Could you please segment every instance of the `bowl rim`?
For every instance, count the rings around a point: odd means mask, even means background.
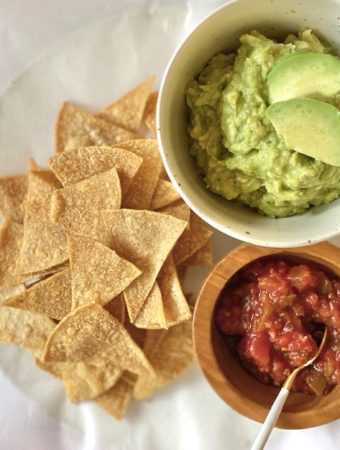
[[[188,206],[203,220],[215,229],[226,235],[244,242],[259,246],[282,248],[307,246],[331,239],[340,235],[340,227],[335,227],[327,232],[320,233],[316,236],[308,237],[304,239],[298,238],[286,240],[277,239],[268,241],[260,238],[254,237],[250,234],[224,225],[207,214],[198,206],[192,201],[174,175],[168,161],[161,131],[162,113],[162,101],[167,82],[168,76],[172,69],[173,64],[183,50],[187,41],[208,21],[214,16],[221,13],[221,11],[235,3],[235,0],[227,0],[224,4],[215,9],[200,20],[196,26],[187,33],[178,45],[169,61],[163,74],[160,86],[156,112],[156,135],[162,161],[170,180],[179,194]],[[291,217],[303,217],[303,213]],[[268,218],[268,220],[280,220],[280,218],[274,219]],[[310,217],[309,220],[314,220]],[[241,205],[246,207],[248,205]],[[283,220],[288,218],[281,218]]]
[[[269,410],[261,404],[257,403],[235,388],[233,384],[228,379],[219,364],[216,355],[213,342],[213,336],[215,307],[219,299],[220,294],[228,280],[239,270],[250,262],[263,257],[279,255],[296,256],[324,266],[340,276],[340,249],[328,241],[307,247],[289,248],[277,248],[259,247],[244,243],[235,248],[218,262],[213,268],[206,279],[197,298],[193,319],[193,344],[197,361],[207,381],[218,396],[227,404],[242,415],[258,422],[263,422]],[[276,425],[278,428],[291,429],[309,428],[325,424],[340,418],[340,386],[336,386],[332,391],[336,388],[338,396],[330,409],[324,410],[324,404],[320,405],[323,414],[316,414],[313,408],[301,411],[283,410]],[[323,396],[317,399],[321,401],[328,397]],[[211,285],[215,296],[211,296]],[[273,390],[273,385],[267,388]]]

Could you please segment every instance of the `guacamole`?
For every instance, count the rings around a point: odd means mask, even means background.
[[[254,31],[240,38],[241,45],[236,54],[227,54],[221,53],[213,57],[195,80],[190,81],[185,94],[190,111],[189,133],[191,138],[191,152],[208,188],[229,200],[238,200],[270,217],[285,217],[301,213],[311,207],[331,202],[340,195],[340,167],[332,166],[287,148],[283,139],[277,133],[266,115],[266,111],[269,105],[267,82],[268,75],[276,61],[284,55],[296,52],[328,53],[330,49],[316,37],[310,29],[303,29],[298,36],[289,35],[284,43],[278,43]],[[340,101],[337,97],[322,99],[340,108]]]

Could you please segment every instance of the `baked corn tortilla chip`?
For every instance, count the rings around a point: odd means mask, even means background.
[[[78,308],[72,312],[61,321],[49,337],[45,351],[44,362],[78,362],[97,363],[102,360],[112,363],[116,367],[123,370],[129,370],[134,373],[141,374],[146,371],[150,374],[153,370],[140,348],[136,345],[120,322],[101,306],[97,304],[90,305]]]
[[[104,243],[108,244],[109,237],[101,215],[100,211],[105,209],[114,210],[120,208],[121,202],[121,192],[120,181],[116,169],[114,168],[54,192],[51,199],[50,219],[68,233],[80,236],[90,237]]]
[[[123,294],[120,294],[105,305],[104,308],[105,309],[118,320],[122,323],[125,324],[126,316],[126,309]]]
[[[137,133],[141,124],[147,100],[149,96],[154,79],[154,77],[149,77],[148,79],[108,106],[97,116],[113,124],[118,125],[126,129]]]
[[[93,399],[109,389],[121,378],[122,371],[116,368],[111,362],[104,362],[104,361],[98,364],[91,364],[82,362],[76,363],[59,363],[59,366],[62,378],[67,395],[69,401],[73,403]]]
[[[52,319],[61,320],[71,311],[71,303],[72,299],[71,292],[71,282],[70,269],[66,269],[36,283],[31,287],[16,296],[9,299],[5,302],[6,306],[10,306],[45,315]]]
[[[173,250],[173,254],[174,262],[176,266],[182,263],[195,253],[207,243],[212,235],[213,232],[205,225],[201,219],[192,212],[191,211],[190,220],[190,230],[185,230],[181,237],[176,244]]]
[[[51,196],[54,192],[62,187],[59,181],[51,171],[43,170],[38,169],[30,172],[28,176],[28,182],[27,193],[24,204],[25,218],[28,216],[38,217],[42,219],[46,219],[46,215],[49,213]]]
[[[117,147],[91,146],[93,147],[83,147],[54,155],[49,160],[49,166],[52,171],[64,186],[68,186],[103,172],[116,168],[121,184],[122,194],[124,195],[127,191],[143,160],[140,156],[126,150],[121,149]]]
[[[35,363],[37,367],[46,372],[59,379],[63,378],[62,377],[61,371],[60,368],[60,363],[46,363],[41,360],[37,358],[35,358]]]
[[[50,319],[43,315],[24,310],[6,306],[0,306],[0,343],[7,343],[16,344],[32,352],[37,358],[41,359],[43,355],[46,342],[49,336],[55,328],[55,323]]]
[[[15,221],[19,223],[23,223],[24,216],[23,203],[26,195],[28,182],[27,179],[27,175],[17,175],[15,176],[10,176],[0,177],[0,212],[5,219],[9,219]]]
[[[159,210],[159,212],[170,215],[177,218],[187,222],[186,230],[190,230],[190,216],[191,212],[190,209],[184,202],[180,202],[180,203],[168,206]]]
[[[174,187],[170,181],[162,180],[164,179],[159,179],[156,186],[152,199],[150,206],[150,210],[157,210],[166,206],[172,203],[181,198]]]
[[[156,113],[158,96],[158,92],[154,90],[149,96],[147,100],[143,116],[143,121],[147,128],[151,131],[155,133],[156,131]]]
[[[26,288],[25,284],[21,282],[21,284],[15,286],[11,286],[3,288],[0,289],[0,305],[4,304],[5,302],[15,296],[24,292],[25,292]]]
[[[186,226],[186,222],[164,214],[143,210],[144,211],[122,209],[115,211],[103,211],[102,213],[106,224],[112,235],[112,248],[122,257],[133,263],[142,271],[141,275],[128,286],[124,292],[124,296],[131,323],[135,321],[139,312],[143,305],[156,280],[158,273],[166,258],[181,235]]]
[[[145,301],[137,316],[136,320],[134,321],[134,325],[139,328],[150,329],[160,329],[167,328],[167,323],[163,306],[162,295],[159,287],[156,281]]]
[[[150,396],[160,389],[166,386],[179,376],[192,362],[194,357],[192,339],[192,321],[188,320],[172,327],[167,330],[165,334],[160,335],[160,342],[155,344],[155,346],[148,351],[144,349],[146,355],[153,367],[156,373],[155,377],[149,376],[139,376],[134,388],[133,395],[135,399],[141,400]],[[157,333],[157,330],[148,330],[146,334]]]
[[[137,328],[135,325],[130,322],[128,316],[127,318],[126,316],[124,325],[130,336],[134,341],[140,348],[143,348],[144,340],[145,340],[146,330],[141,328]]]
[[[162,165],[156,140],[150,139],[139,139],[119,144],[119,147],[123,149],[131,152],[143,158],[143,162],[131,183],[129,188],[123,200],[123,207],[133,209],[149,209],[158,180]]]
[[[84,146],[99,145],[111,145],[131,139],[137,139],[138,135],[116,125],[94,116],[69,102],[65,102],[60,109],[57,120],[55,130],[55,151],[58,153]]]
[[[110,389],[99,396],[95,400],[96,404],[101,407],[104,411],[116,419],[120,420],[124,418],[130,402],[136,379],[133,374],[131,374],[124,372],[120,379]]]
[[[190,319],[191,317],[191,312],[189,306],[185,297],[178,277],[176,268],[173,261],[172,255],[169,255],[162,267],[157,278],[158,285],[159,285],[163,301],[163,305],[167,326],[169,327]]]
[[[92,303],[96,302],[103,306],[111,301],[119,303],[118,295],[131,284],[131,282],[140,276],[141,272],[136,266],[125,259],[120,257],[117,253],[104,245],[91,239],[82,237],[69,236],[68,241],[68,246],[70,262],[72,274],[72,309]]]
[[[210,267],[213,263],[213,251],[211,241],[209,240],[205,245],[198,250],[191,256],[184,261],[184,264],[193,266]]]

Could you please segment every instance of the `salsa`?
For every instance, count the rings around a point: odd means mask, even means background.
[[[216,318],[219,328],[238,355],[244,367],[263,383],[281,386],[295,367],[301,365],[314,355],[320,342],[325,324],[329,327],[329,336],[324,349],[314,364],[300,372],[293,386],[294,391],[319,395],[326,394],[331,388],[340,383],[340,280],[309,264],[298,264],[283,260],[258,260],[237,273],[224,289],[217,307]]]

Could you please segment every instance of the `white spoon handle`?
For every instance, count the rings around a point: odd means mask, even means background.
[[[271,433],[271,432],[275,425],[285,403],[290,391],[283,387],[280,391],[269,412],[254,443],[251,448],[251,450],[262,450],[268,439]]]

